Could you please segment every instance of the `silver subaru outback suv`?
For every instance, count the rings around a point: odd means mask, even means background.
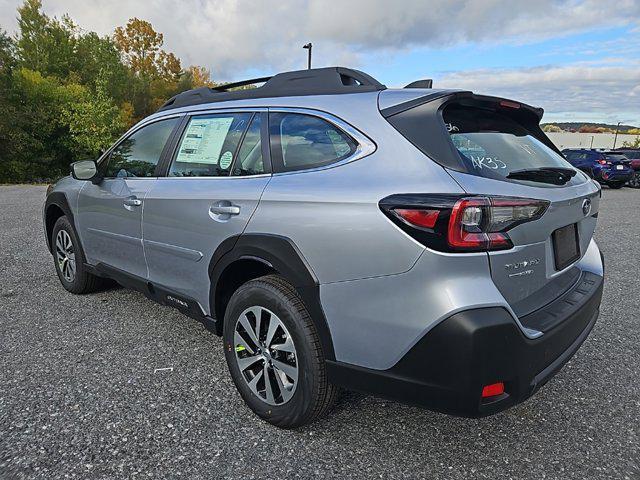
[[[229,371],[245,403],[259,416],[277,426],[291,428],[307,424],[330,410],[340,387],[364,391],[460,416],[479,417],[500,411],[530,397],[566,363],[590,333],[598,315],[603,285],[604,262],[593,237],[601,194],[599,186],[567,162],[538,126],[544,111],[519,102],[465,91],[432,89],[429,81],[417,81],[402,89],[389,89],[361,71],[337,67],[282,73],[275,76],[181,93],[134,127],[97,160],[73,163],[72,174],[50,187],[44,207],[45,234],[60,281],[68,291],[79,294],[95,291],[107,278],[140,291],[157,302],[177,308],[222,336]],[[259,82],[264,86],[241,90],[233,88]]]

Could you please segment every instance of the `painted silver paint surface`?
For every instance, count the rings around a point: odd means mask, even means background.
[[[210,285],[209,272],[209,263],[218,245],[228,237],[242,233],[255,210],[264,189],[271,177],[267,176],[250,177],[173,177],[159,178],[145,197],[143,228],[144,232],[144,249],[151,282],[170,288],[176,292],[196,300],[208,314]],[[238,211],[234,216],[219,210],[221,206],[236,207]]]
[[[489,253],[493,281],[509,303],[514,303],[532,295],[552,279],[567,272],[574,265],[569,265],[561,271],[556,271],[551,234],[557,229],[574,223],[578,224],[578,232],[581,254],[584,255],[591,241],[596,225],[596,219],[591,216],[598,212],[600,199],[598,186],[580,172],[584,183],[569,187],[532,186],[519,183],[501,181],[452,171],[450,175],[470,194],[490,194],[495,191],[505,196],[513,196],[545,200],[550,201],[550,206],[540,219],[517,226],[509,231],[509,236],[515,245],[513,249]],[[530,273],[515,275],[504,266],[538,258],[538,262],[523,271]],[[585,216],[582,205],[587,198],[591,205],[589,215]],[[539,300],[544,303],[544,296]]]
[[[78,197],[77,216],[78,230],[87,260],[91,264],[103,263],[143,278],[147,277],[147,267],[142,242],[142,222],[145,196],[158,179],[150,177],[148,178],[116,178],[106,179],[97,185],[85,181]],[[141,200],[141,204],[137,206],[130,205],[133,199]]]
[[[392,367],[429,331],[442,321],[457,312],[474,308],[491,307],[503,307],[510,313],[518,325],[522,327],[507,301],[497,287],[491,275],[487,254],[447,254],[426,250],[417,263],[410,271],[403,274],[322,285],[320,289],[322,303],[332,336],[337,360],[374,369],[384,370]],[[584,257],[575,265],[579,268],[603,276],[602,264],[597,246],[592,239]],[[539,335],[529,331],[527,336],[534,338]]]
[[[602,262],[592,236],[596,220],[582,212],[582,203],[586,197],[592,201],[590,216],[599,211],[598,187],[591,181],[573,187],[545,188],[494,180],[448,171],[423,155],[381,116],[379,110],[435,91],[391,90],[358,94],[252,99],[188,107],[152,115],[131,129],[129,133],[157,119],[193,112],[201,113],[230,111],[306,109],[331,120],[360,139],[360,156],[327,167],[284,174],[247,177],[110,179],[99,185],[64,178],[53,189],[66,193],[89,264],[104,262],[197,300],[206,313],[210,313],[208,265],[217,246],[228,237],[242,232],[276,234],[291,238],[319,281],[321,299],[333,340],[337,360],[377,369],[391,368],[427,331],[455,312],[477,307],[501,306],[514,315],[509,304],[522,298],[535,287],[563,273],[554,270],[550,233],[556,228],[576,221],[579,226],[582,256],[575,266],[602,276]],[[400,230],[381,213],[377,202],[388,195],[403,193],[460,193],[464,192],[547,199],[552,203],[542,220],[514,228],[509,233],[516,247],[506,252],[470,254],[446,254],[430,251]],[[525,268],[533,273],[509,278],[506,266],[535,260]],[[523,334],[534,338],[538,333],[523,329]]]

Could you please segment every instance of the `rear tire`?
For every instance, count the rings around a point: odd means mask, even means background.
[[[631,187],[632,188],[640,188],[640,171],[635,171],[631,179],[627,182],[627,186]]]
[[[226,361],[232,378],[240,394],[250,409],[265,421],[282,428],[296,428],[312,422],[327,413],[335,402],[338,389],[327,381],[324,354],[316,328],[304,304],[292,285],[279,275],[268,275],[245,283],[231,297],[225,313],[223,338]]]
[[[66,290],[75,294],[83,294],[95,292],[103,287],[107,281],[88,272],[85,267],[85,258],[78,238],[73,227],[66,216],[61,216],[56,222],[53,228],[51,242],[55,266],[58,277],[61,283]]]

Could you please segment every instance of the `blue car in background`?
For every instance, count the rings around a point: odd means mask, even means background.
[[[564,149],[562,152],[568,161],[575,167],[583,171],[600,183],[615,189],[621,188],[632,178],[634,171],[630,164],[630,160],[623,154],[619,152],[610,152],[592,149]]]

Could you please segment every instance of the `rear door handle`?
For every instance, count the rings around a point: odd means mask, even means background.
[[[217,205],[210,207],[210,213],[217,215],[240,215],[240,207],[235,205]]]
[[[142,200],[134,196],[125,199],[123,203],[125,207],[134,207],[141,206],[143,202]]]

